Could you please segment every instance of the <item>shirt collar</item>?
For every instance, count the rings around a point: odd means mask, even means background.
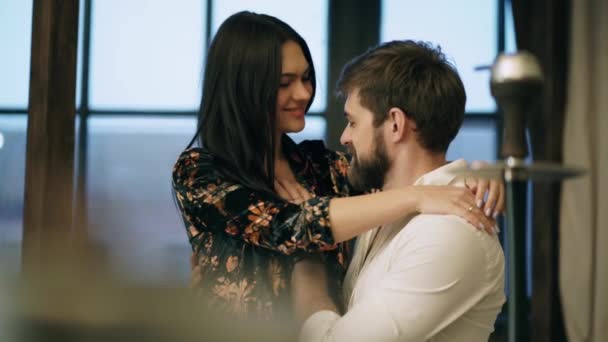
[[[454,183],[454,182],[462,179],[462,177],[459,177],[455,174],[453,172],[459,169],[467,168],[467,162],[463,159],[458,160],[454,161],[433,170],[423,175],[417,179],[414,185],[446,185]]]

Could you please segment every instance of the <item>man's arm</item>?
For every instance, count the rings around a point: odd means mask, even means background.
[[[487,274],[488,260],[476,234],[482,234],[464,224],[447,217],[430,216],[426,218],[413,220],[398,236],[398,244],[392,247],[394,252],[389,270],[371,287],[367,287],[359,293],[360,299],[343,317],[322,312],[315,313],[304,323],[301,334],[301,341],[422,341],[429,338],[464,314],[485,295],[484,288],[487,284]]]

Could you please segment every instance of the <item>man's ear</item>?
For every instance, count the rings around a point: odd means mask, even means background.
[[[399,142],[408,139],[410,135],[414,132],[415,128],[415,123],[409,118],[404,111],[397,107],[393,107],[389,109],[388,125],[389,123],[390,127],[389,126],[391,140],[394,142]]]

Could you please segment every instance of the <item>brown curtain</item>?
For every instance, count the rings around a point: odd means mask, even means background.
[[[608,219],[608,183],[606,179],[608,172],[608,52],[608,0],[577,0],[573,5],[568,101],[564,131],[564,163],[585,167],[587,172],[585,176],[565,183],[562,189],[560,227],[560,289],[567,335],[570,342],[608,341],[608,246],[608,231],[605,226]]]
[[[568,72],[570,17],[570,0],[511,0],[515,26],[517,46],[519,50],[526,50],[534,54],[538,59],[545,75],[545,84],[541,109],[528,119],[532,157],[537,161],[562,162],[563,156],[562,148],[565,106]],[[565,340],[558,285],[558,272],[559,240],[558,236],[560,184],[536,183],[533,187],[533,221],[533,235],[532,296],[530,306],[530,335],[532,341],[558,341]]]

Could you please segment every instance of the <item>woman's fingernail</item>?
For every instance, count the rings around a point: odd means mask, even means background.
[[[479,224],[479,228],[483,230],[485,230],[485,226],[481,221]]]
[[[493,209],[489,208],[485,211],[486,216],[489,216],[487,217],[491,216],[492,212],[492,210]]]
[[[495,211],[492,215],[493,218],[496,219],[498,217],[499,213],[500,212]]]
[[[483,200],[479,199],[476,204],[478,208],[481,208],[483,204]]]

